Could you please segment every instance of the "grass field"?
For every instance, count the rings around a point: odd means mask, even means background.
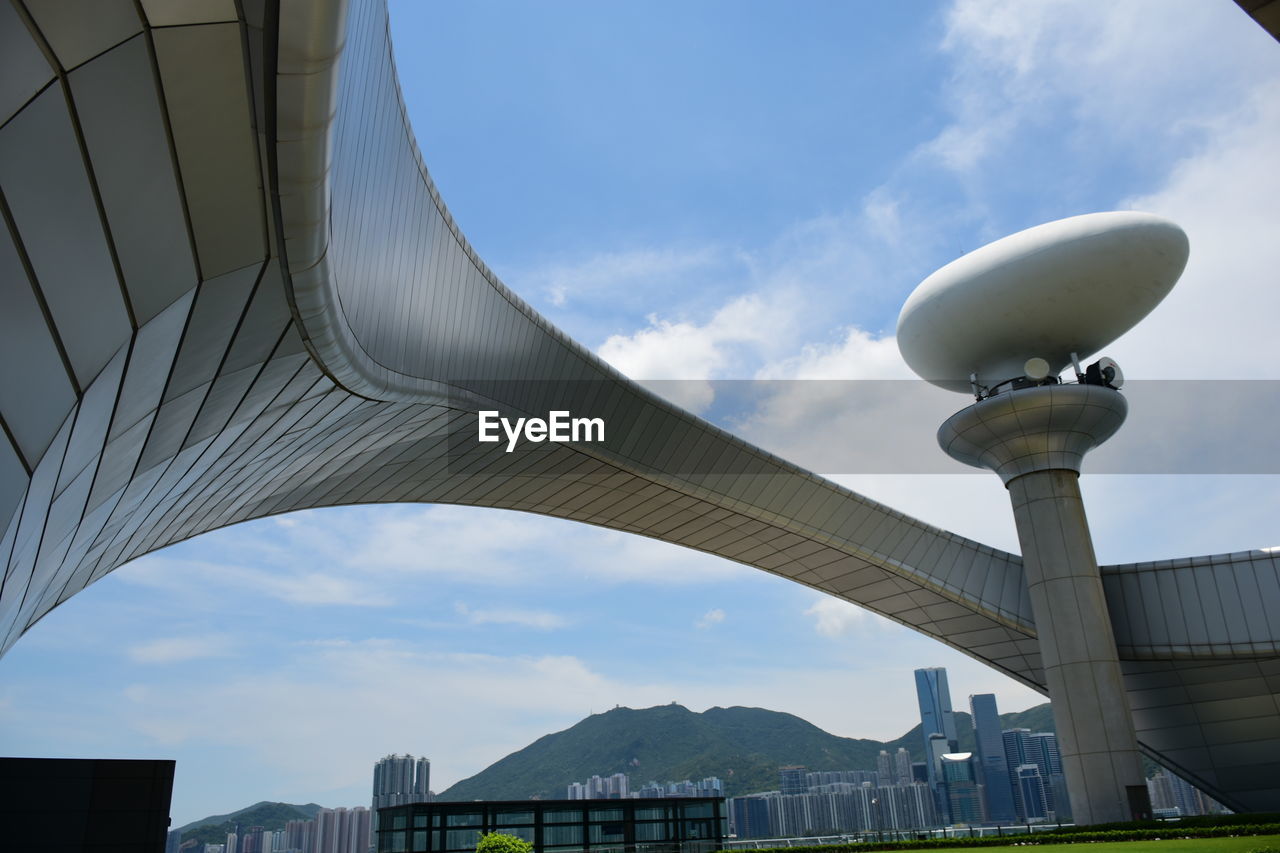
[[[1225,838],[1176,839],[1154,841],[1104,842],[1084,844],[1061,844],[1037,846],[1027,849],[1042,853],[1244,853],[1256,850],[1272,849],[1280,850],[1280,835]],[[947,853],[952,850],[958,853],[975,853],[975,848],[938,848],[928,853]],[[995,851],[1008,848],[977,848]]]

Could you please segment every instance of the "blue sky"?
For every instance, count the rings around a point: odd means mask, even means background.
[[[563,328],[637,379],[689,379],[687,406],[713,412],[704,379],[906,377],[892,338],[897,309],[927,273],[983,243],[1048,219],[1129,206],[1170,216],[1190,233],[1193,260],[1170,299],[1110,350],[1131,377],[1280,378],[1275,340],[1280,262],[1280,47],[1228,1],[1099,2],[962,0],[931,3],[392,3],[401,85],[426,159],[459,224],[502,279]],[[996,691],[1004,711],[1026,708],[1039,698],[960,654],[857,609],[751,569],[643,539],[539,517],[452,507],[396,506],[320,510],[240,525],[158,552],[121,569],[46,617],[0,663],[0,754],[176,758],[175,824],[265,799],[367,805],[372,762],[390,751],[429,755],[437,791],[542,735],[617,704],[755,705],[796,713],[839,735],[894,738],[915,723],[911,668],[947,665],[957,708],[969,693]],[[1277,545],[1275,476],[1085,476],[1100,560],[1114,562]],[[1006,496],[994,475],[839,476],[839,481],[895,507],[1002,548],[1016,547]],[[841,400],[821,400],[797,415],[763,411],[736,424],[750,438],[784,455],[819,440],[850,440]]]

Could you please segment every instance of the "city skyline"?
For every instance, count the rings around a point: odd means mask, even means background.
[[[958,743],[946,743],[953,752],[937,752],[937,774],[927,774],[929,758],[914,764],[906,747],[879,751],[873,769],[780,765],[775,790],[738,791],[725,805],[731,829],[741,837],[796,837],[821,832],[863,832],[878,829],[929,829],[946,825],[1003,826],[1042,822],[1070,822],[1071,815],[1056,734],[1019,727],[1003,728],[994,695],[969,695],[975,751],[957,753]],[[612,800],[725,796],[721,778],[640,783],[640,774],[618,772],[567,783],[565,800]],[[372,824],[376,826],[378,808],[431,801],[429,757],[392,754],[374,764]],[[912,674],[920,702],[921,730],[926,751],[931,742],[927,733],[932,726],[957,731],[946,668],[926,667]],[[1206,814],[1220,808],[1213,800],[1161,766],[1146,780],[1154,805],[1165,816]],[[310,853],[311,838],[327,836],[320,818],[310,822],[290,821],[288,838],[303,838],[302,853]],[[252,850],[228,847],[228,853],[256,853]]]
[[[468,775],[539,732],[616,703],[754,704],[771,693],[837,734],[888,726],[912,706],[908,690],[895,688],[877,717],[836,717],[827,684],[865,681],[941,659],[956,671],[978,666],[870,615],[729,564],[565,524],[442,507],[335,510],[264,521],[193,541],[130,566],[51,615],[0,664],[6,683],[0,699],[9,752],[179,755],[175,819],[197,808],[197,795],[230,805],[244,766],[280,789],[305,779],[314,796],[353,788],[355,758],[397,749],[436,750],[409,735],[423,721],[394,709],[377,718],[349,696],[374,691],[370,666],[399,683],[419,678],[482,710],[466,715],[431,707],[430,729],[452,732],[500,731],[504,739],[480,749],[474,737],[451,737],[441,763],[446,781]],[[974,122],[934,101],[911,99],[922,125],[891,125],[874,141],[848,135],[849,120],[832,118],[829,137],[914,152],[915,162],[877,149],[856,165],[828,150],[840,179],[827,185],[792,161],[806,149],[768,156],[753,148],[802,143],[786,134],[744,133],[727,110],[700,124],[697,103],[682,101],[684,155],[711,176],[698,186],[674,154],[642,164],[677,175],[669,197],[648,193],[612,148],[582,163],[574,198],[524,227],[530,211],[544,209],[539,174],[501,173],[489,148],[468,157],[431,110],[445,111],[458,93],[414,90],[432,72],[405,56],[426,30],[400,29],[401,75],[423,148],[446,197],[481,251],[519,292],[624,370],[642,378],[683,366],[702,376],[727,376],[738,363],[750,373],[849,369],[894,356],[883,344],[894,295],[940,258],[1039,218],[1140,200],[1178,211],[1178,193],[1210,171],[1223,181],[1222,210],[1268,212],[1265,180],[1231,184],[1226,154],[1249,148],[1227,117],[1269,139],[1276,117],[1251,99],[1276,79],[1275,62],[1258,46],[1256,26],[1230,7],[1188,13],[1239,59],[1239,67],[1218,59],[1190,99],[1121,76],[1117,88],[1133,112],[1129,132],[1188,121],[1136,167],[1135,141],[1122,139],[1093,159],[1063,143],[1048,151],[1068,175],[1098,173],[1097,182],[1053,202],[1038,198],[1060,188],[1045,167],[1030,163],[1015,187],[1002,186],[990,152],[1030,151],[1048,130],[1037,110],[1054,101],[1090,106],[1049,57],[1028,58],[982,27],[981,6],[937,4],[917,31],[903,14],[875,21],[927,62],[910,86],[940,88],[949,74],[1007,71],[1017,83],[1049,92],[1001,91],[990,96],[1028,110],[1003,138],[981,138]],[[1263,514],[1275,484],[1252,480],[1211,487],[1098,481],[1099,550],[1117,560],[1273,544]],[[903,510],[1007,548],[1011,530],[998,488],[946,477],[930,481],[849,483]],[[562,104],[552,114],[570,130],[553,149],[539,115],[520,114],[549,175],[602,139],[593,123]],[[922,199],[921,161],[936,171],[942,155],[971,159],[949,191],[974,194],[965,220],[933,231],[938,198]],[[840,306],[816,325],[776,334],[776,321],[802,323],[788,307],[802,297],[782,279],[792,260],[838,250],[828,269],[805,268],[818,299]],[[1183,372],[1166,325],[1145,333],[1130,365]],[[487,682],[514,678],[537,699],[518,716],[483,707]],[[735,186],[757,176],[772,211],[748,219]],[[981,686],[1010,707],[1036,700],[989,673]],[[762,17],[718,49],[745,55],[768,28]],[[615,91],[657,92],[630,70],[606,64]],[[729,661],[714,681],[679,657],[689,650]],[[843,82],[859,82],[888,58],[868,44],[867,66],[841,66]],[[816,115],[779,100],[771,108],[802,127],[826,127]],[[1178,35],[1139,32],[1138,47],[1158,57]],[[330,767],[317,767],[306,746],[322,738],[335,744]],[[481,72],[460,61],[482,93],[514,68]],[[853,300],[854,283],[879,273],[892,285]],[[545,579],[544,589],[505,596],[501,584],[527,584],[525,573]],[[1247,285],[1265,248],[1229,268]],[[718,182],[705,151],[738,155]],[[470,33],[479,20],[450,9],[442,23]],[[270,699],[281,719],[258,722],[244,711]],[[1099,14],[1105,33],[1127,32],[1124,12]],[[813,103],[841,103],[838,86],[812,91]],[[846,233],[887,237],[872,247],[840,241]],[[606,557],[574,563],[565,541]],[[423,544],[449,539],[444,557],[423,555]],[[648,665],[625,660],[646,647],[662,660]],[[341,741],[353,730],[374,741],[356,749]],[[784,163],[791,187],[760,166]],[[322,538],[323,547],[298,548],[302,532]],[[586,207],[603,230],[578,229]],[[620,625],[597,614],[646,614]],[[805,672],[786,666],[788,657],[817,662]],[[1165,317],[1196,313],[1188,298]],[[824,210],[846,210],[847,221],[824,221]],[[110,722],[101,730],[88,722],[99,708]],[[694,202],[695,189],[716,200],[714,209]],[[208,693],[189,692],[192,667]],[[672,209],[681,212],[669,231],[658,225]],[[757,421],[767,448],[780,443]],[[606,26],[590,16],[571,26]],[[874,248],[876,263],[854,264]]]

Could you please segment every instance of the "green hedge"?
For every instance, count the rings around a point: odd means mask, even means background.
[[[762,849],[750,853],[846,853],[862,853],[862,851],[923,850],[942,848],[1020,846],[1193,838],[1206,838],[1280,834],[1280,822],[1237,822],[1229,824],[1190,826],[1177,822],[1134,828],[1129,825],[1122,829],[1100,829],[1093,827],[1076,829],[1064,828],[1060,830],[1000,836],[933,838],[922,840],[879,842],[872,841],[853,844]]]

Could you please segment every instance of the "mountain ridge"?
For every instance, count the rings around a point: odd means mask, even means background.
[[[650,781],[664,782],[717,776],[723,780],[727,797],[778,788],[778,766],[800,764],[811,770],[874,770],[879,751],[906,747],[914,762],[923,759],[923,743],[920,724],[891,741],[835,736],[794,715],[761,708],[715,706],[700,714],[673,703],[644,709],[620,707],[587,717],[565,730],[546,735],[443,791],[437,798],[443,801],[494,799],[563,799],[569,782],[581,782],[593,775],[629,774],[633,788]],[[1025,727],[1037,731],[1054,731],[1048,702],[1025,710],[1001,715],[1001,728]],[[955,712],[960,751],[974,750],[972,726],[967,712]]]
[[[322,807],[316,803],[296,804],[268,801],[264,800],[229,813],[209,816],[170,830],[170,835],[178,833],[182,842],[193,838],[203,843],[221,843],[237,823],[243,826],[260,826],[272,830],[283,829],[288,820],[312,820]]]
[[[874,770],[879,751],[906,747],[914,762],[923,759],[922,725],[918,724],[899,737],[888,741],[836,736],[795,715],[761,708],[717,706],[698,713],[676,703],[641,709],[621,707],[587,717],[564,730],[547,734],[445,790],[436,798],[443,801],[490,799],[563,799],[568,783],[617,772],[628,773],[635,788],[649,781],[665,782],[719,776],[725,783],[725,794],[731,796],[778,788],[778,766],[800,764],[812,771],[845,770]],[[219,844],[236,823],[279,829],[290,819],[313,819],[321,805],[262,801],[235,811],[198,819],[172,830],[183,838]],[[1050,706],[1046,703],[1022,711],[1000,714],[1001,727],[1054,731]],[[955,713],[960,751],[975,749],[970,715],[959,710]]]

